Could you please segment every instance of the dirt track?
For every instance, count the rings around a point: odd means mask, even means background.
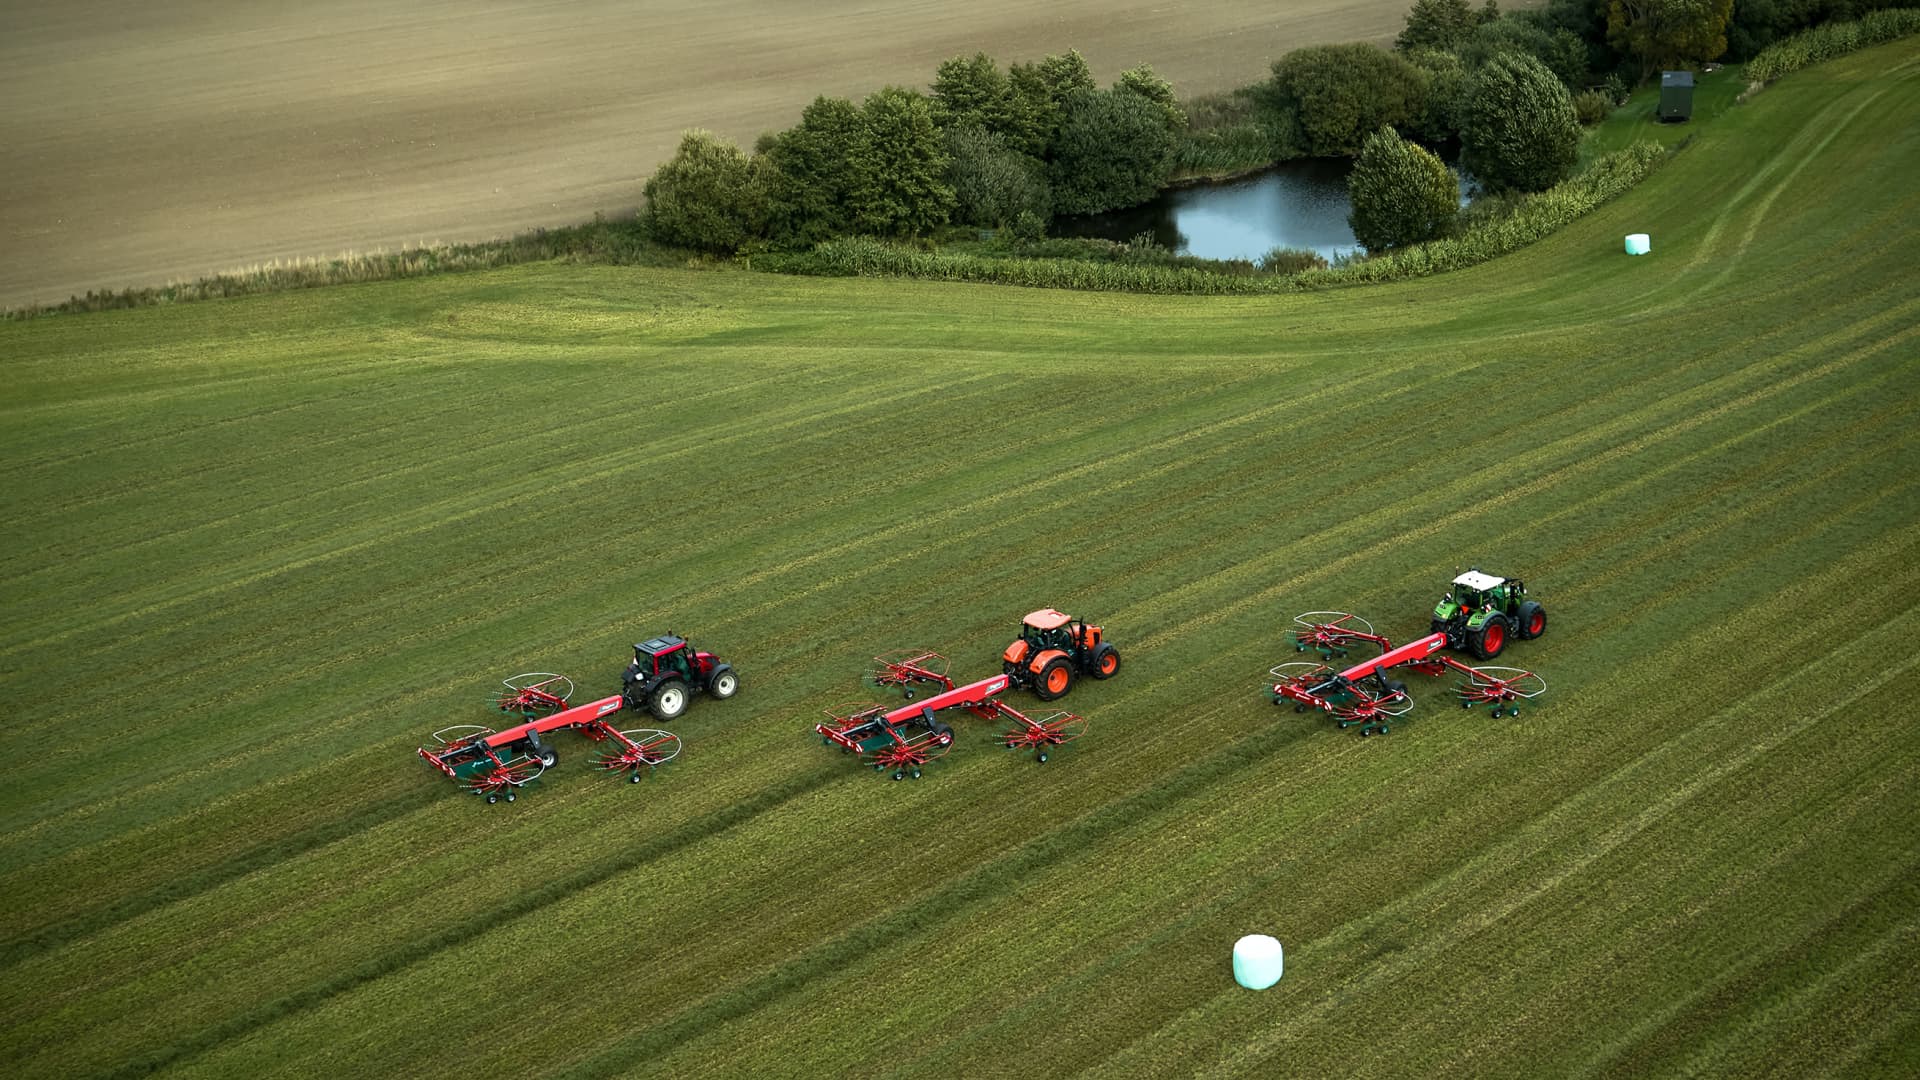
[[[1284,51],[1313,42],[1389,39],[1399,29],[1411,0],[1296,0],[1292,2],[1068,0],[1039,4],[1017,0],[814,0],[499,2],[448,0],[269,5],[193,0],[158,5],[130,0],[15,0],[0,11],[0,248],[0,306],[62,299],[76,291],[159,282],[278,259],[494,236],[633,208],[643,180],[688,127],[709,127],[742,142],[792,123],[815,94],[858,96],[888,83],[924,86],[941,59],[979,49],[1006,63],[1078,47],[1104,83],[1128,65],[1149,61],[1185,95],[1252,82]]]

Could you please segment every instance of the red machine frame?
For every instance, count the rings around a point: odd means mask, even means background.
[[[658,729],[618,730],[606,719],[626,707],[624,696],[616,695],[578,706],[566,707],[572,688],[571,679],[550,673],[529,673],[504,680],[508,690],[495,701],[501,711],[522,714],[524,723],[499,731],[475,725],[458,725],[433,733],[437,748],[419,748],[417,754],[452,780],[491,803],[503,796],[513,802],[518,789],[543,773],[557,758],[539,736],[566,729],[576,729],[593,741],[612,744],[594,763],[605,771],[628,771],[630,780],[638,783],[642,769],[650,770],[673,759],[681,749],[678,735]]]
[[[1004,673],[957,687],[947,674],[948,660],[937,652],[905,651],[878,657],[868,682],[877,688],[899,690],[911,703],[893,708],[878,704],[826,710],[831,721],[814,727],[825,743],[838,745],[846,752],[856,754],[877,770],[893,769],[893,779],[919,778],[921,767],[946,753],[954,741],[953,729],[936,718],[941,711],[963,709],[985,720],[1006,719],[1014,723],[999,739],[1006,750],[1033,749],[1037,762],[1047,762],[1050,750],[1078,738],[1087,731],[1088,721],[1072,713],[1060,712],[1035,720],[996,697],[1011,687],[1013,680]],[[915,700],[927,685],[940,688],[924,700]]]
[[[1402,667],[1434,678],[1452,671],[1465,677],[1455,688],[1463,709],[1479,704],[1493,704],[1492,716],[1519,715],[1519,702],[1537,697],[1547,689],[1543,678],[1530,670],[1508,667],[1473,667],[1441,653],[1448,643],[1445,633],[1435,632],[1396,648],[1361,617],[1343,612],[1310,612],[1295,617],[1295,651],[1314,650],[1327,659],[1346,656],[1351,648],[1369,643],[1381,649],[1381,654],[1338,671],[1325,663],[1293,662],[1272,668],[1274,703],[1293,702],[1298,713],[1314,707],[1333,715],[1341,728],[1358,725],[1362,736],[1389,733],[1392,720],[1410,711],[1413,702],[1403,683],[1386,679],[1385,672]]]

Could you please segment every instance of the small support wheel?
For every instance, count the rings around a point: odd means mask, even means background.
[[[1040,751],[1037,756],[1037,763],[1045,763],[1048,759],[1048,754],[1044,751]]]
[[[486,802],[491,805],[497,803],[499,798],[497,794],[488,794],[486,797]]]
[[[892,780],[897,781],[903,780],[906,774],[902,771],[896,770],[892,775]]]

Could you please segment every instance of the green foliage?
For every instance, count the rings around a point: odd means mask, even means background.
[[[1038,63],[1016,63],[1008,70],[1011,93],[1011,115],[1007,132],[1010,147],[1038,158],[1050,157],[1054,140],[1065,118],[1067,100],[1074,92],[1096,88],[1090,68],[1076,49],[1065,54],[1048,56]]]
[[[942,128],[973,126],[988,132],[1005,133],[1013,127],[1014,104],[1012,86],[993,60],[984,53],[977,53],[970,57],[956,57],[941,63],[932,85],[931,95],[934,118]]]
[[[1796,35],[1766,48],[1746,66],[1746,75],[1757,83],[1764,84],[1791,72],[1859,50],[1920,32],[1920,9],[1903,8],[1877,11],[1856,22],[1830,23]]]
[[[1134,93],[1156,104],[1165,113],[1168,126],[1175,131],[1185,130],[1188,123],[1187,116],[1180,106],[1171,84],[1156,74],[1150,65],[1143,64],[1122,72],[1115,84],[1113,90]]]
[[[1048,169],[1057,212],[1082,214],[1135,205],[1153,198],[1171,173],[1175,137],[1160,105],[1138,94],[1120,90],[1104,91],[1083,88],[1070,95]]]
[[[1468,0],[1416,0],[1406,18],[1405,27],[1396,39],[1395,48],[1403,52],[1425,49],[1451,51],[1463,44],[1481,22],[1483,13],[1472,8]]]
[[[645,185],[646,206],[641,219],[653,236],[664,243],[697,250],[720,252],[736,251],[761,234],[766,224],[768,201],[766,170],[734,145],[705,130],[686,131],[674,157],[661,167]]]
[[[1553,72],[1570,91],[1582,88],[1590,81],[1587,44],[1572,31],[1562,28],[1548,28],[1534,12],[1505,15],[1480,25],[1457,51],[1468,68],[1477,68],[1493,56],[1505,52],[1531,56]]]
[[[1536,59],[1516,54],[1499,54],[1473,73],[1462,118],[1462,165],[1489,189],[1545,190],[1568,176],[1576,160],[1581,128],[1564,85]]]
[[[1402,139],[1390,128],[1383,128],[1368,139],[1347,181],[1352,213],[1348,219],[1358,241],[1371,252],[1434,240],[1450,228],[1458,209],[1458,184],[1452,172],[1437,156],[1420,146]]]
[[[1643,76],[1662,69],[1693,66],[1719,58],[1727,49],[1726,29],[1732,14],[1733,0],[1608,0],[1608,40],[1618,48],[1638,58]]]
[[[1301,155],[1298,147],[1283,140],[1269,123],[1254,88],[1246,87],[1229,92],[1203,95],[1186,102],[1187,126],[1176,145],[1174,167],[1175,175],[1219,175],[1247,171]]]
[[[956,197],[946,180],[947,154],[927,97],[915,91],[890,86],[867,97],[861,109],[867,137],[854,161],[856,180],[850,199],[856,229],[882,236],[921,237],[947,221]]]
[[[819,97],[804,110],[799,125],[771,139],[764,152],[771,168],[768,230],[771,237],[778,244],[805,246],[851,230],[855,218],[853,198],[862,182],[855,163],[870,159],[869,138],[865,119],[859,107],[845,99]]]
[[[998,228],[1030,216],[1043,224],[1051,215],[1051,197],[1042,163],[1010,148],[1004,137],[971,125],[947,130],[945,138],[948,157],[947,180],[955,195],[954,221],[961,223]]]
[[[1406,54],[1408,60],[1421,71],[1425,87],[1420,111],[1408,125],[1408,132],[1427,144],[1439,144],[1458,139],[1460,130],[1462,111],[1465,107],[1469,76],[1467,67],[1456,53],[1427,49],[1416,49]]]
[[[1423,109],[1423,81],[1420,71],[1400,56],[1367,44],[1304,47],[1288,54],[1274,65],[1272,78],[1259,91],[1275,125],[1296,141],[1310,156],[1353,156],[1368,136],[1382,125],[1408,126]]]
[[[1603,90],[1584,90],[1573,95],[1571,101],[1578,121],[1584,127],[1591,127],[1604,121],[1616,106],[1613,97]]]

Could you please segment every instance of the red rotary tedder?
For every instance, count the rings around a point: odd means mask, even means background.
[[[625,696],[616,695],[578,706],[566,707],[574,688],[570,678],[550,673],[528,673],[505,680],[506,689],[494,703],[500,711],[520,715],[522,723],[500,731],[476,725],[459,725],[434,732],[435,748],[419,748],[418,755],[467,790],[493,803],[503,797],[511,803],[519,789],[556,764],[557,752],[542,736],[564,729],[576,729],[593,741],[609,744],[593,764],[609,772],[626,772],[634,783],[642,773],[674,758],[681,751],[679,737],[667,731],[654,729],[617,730],[607,719],[629,704]]]
[[[1380,649],[1379,655],[1338,671],[1325,662],[1291,662],[1272,668],[1274,703],[1293,702],[1297,713],[1314,707],[1333,715],[1341,728],[1358,725],[1362,736],[1389,733],[1392,720],[1409,712],[1413,703],[1404,682],[1389,678],[1386,672],[1401,667],[1436,678],[1452,671],[1463,677],[1455,688],[1463,709],[1479,704],[1493,705],[1493,716],[1519,715],[1521,701],[1536,698],[1546,690],[1545,680],[1532,671],[1509,667],[1472,667],[1439,652],[1448,645],[1445,632],[1435,632],[1397,648],[1359,616],[1341,612],[1311,612],[1295,617],[1294,641],[1297,652],[1315,651],[1325,659],[1345,658],[1353,647],[1371,645]]]
[[[814,727],[824,744],[836,744],[879,771],[892,770],[892,780],[921,777],[921,767],[946,753],[954,741],[953,729],[937,717],[943,710],[964,709],[983,719],[1008,719],[1014,723],[999,739],[1004,748],[1034,750],[1037,762],[1047,762],[1050,750],[1083,735],[1089,725],[1083,717],[1060,711],[1036,721],[997,698],[1013,684],[1010,676],[1004,673],[957,687],[947,675],[948,660],[939,654],[925,651],[903,651],[879,657],[867,681],[876,688],[898,690],[910,703],[902,706],[860,705],[828,710],[829,722]],[[930,688],[938,688],[922,700],[919,696]]]

